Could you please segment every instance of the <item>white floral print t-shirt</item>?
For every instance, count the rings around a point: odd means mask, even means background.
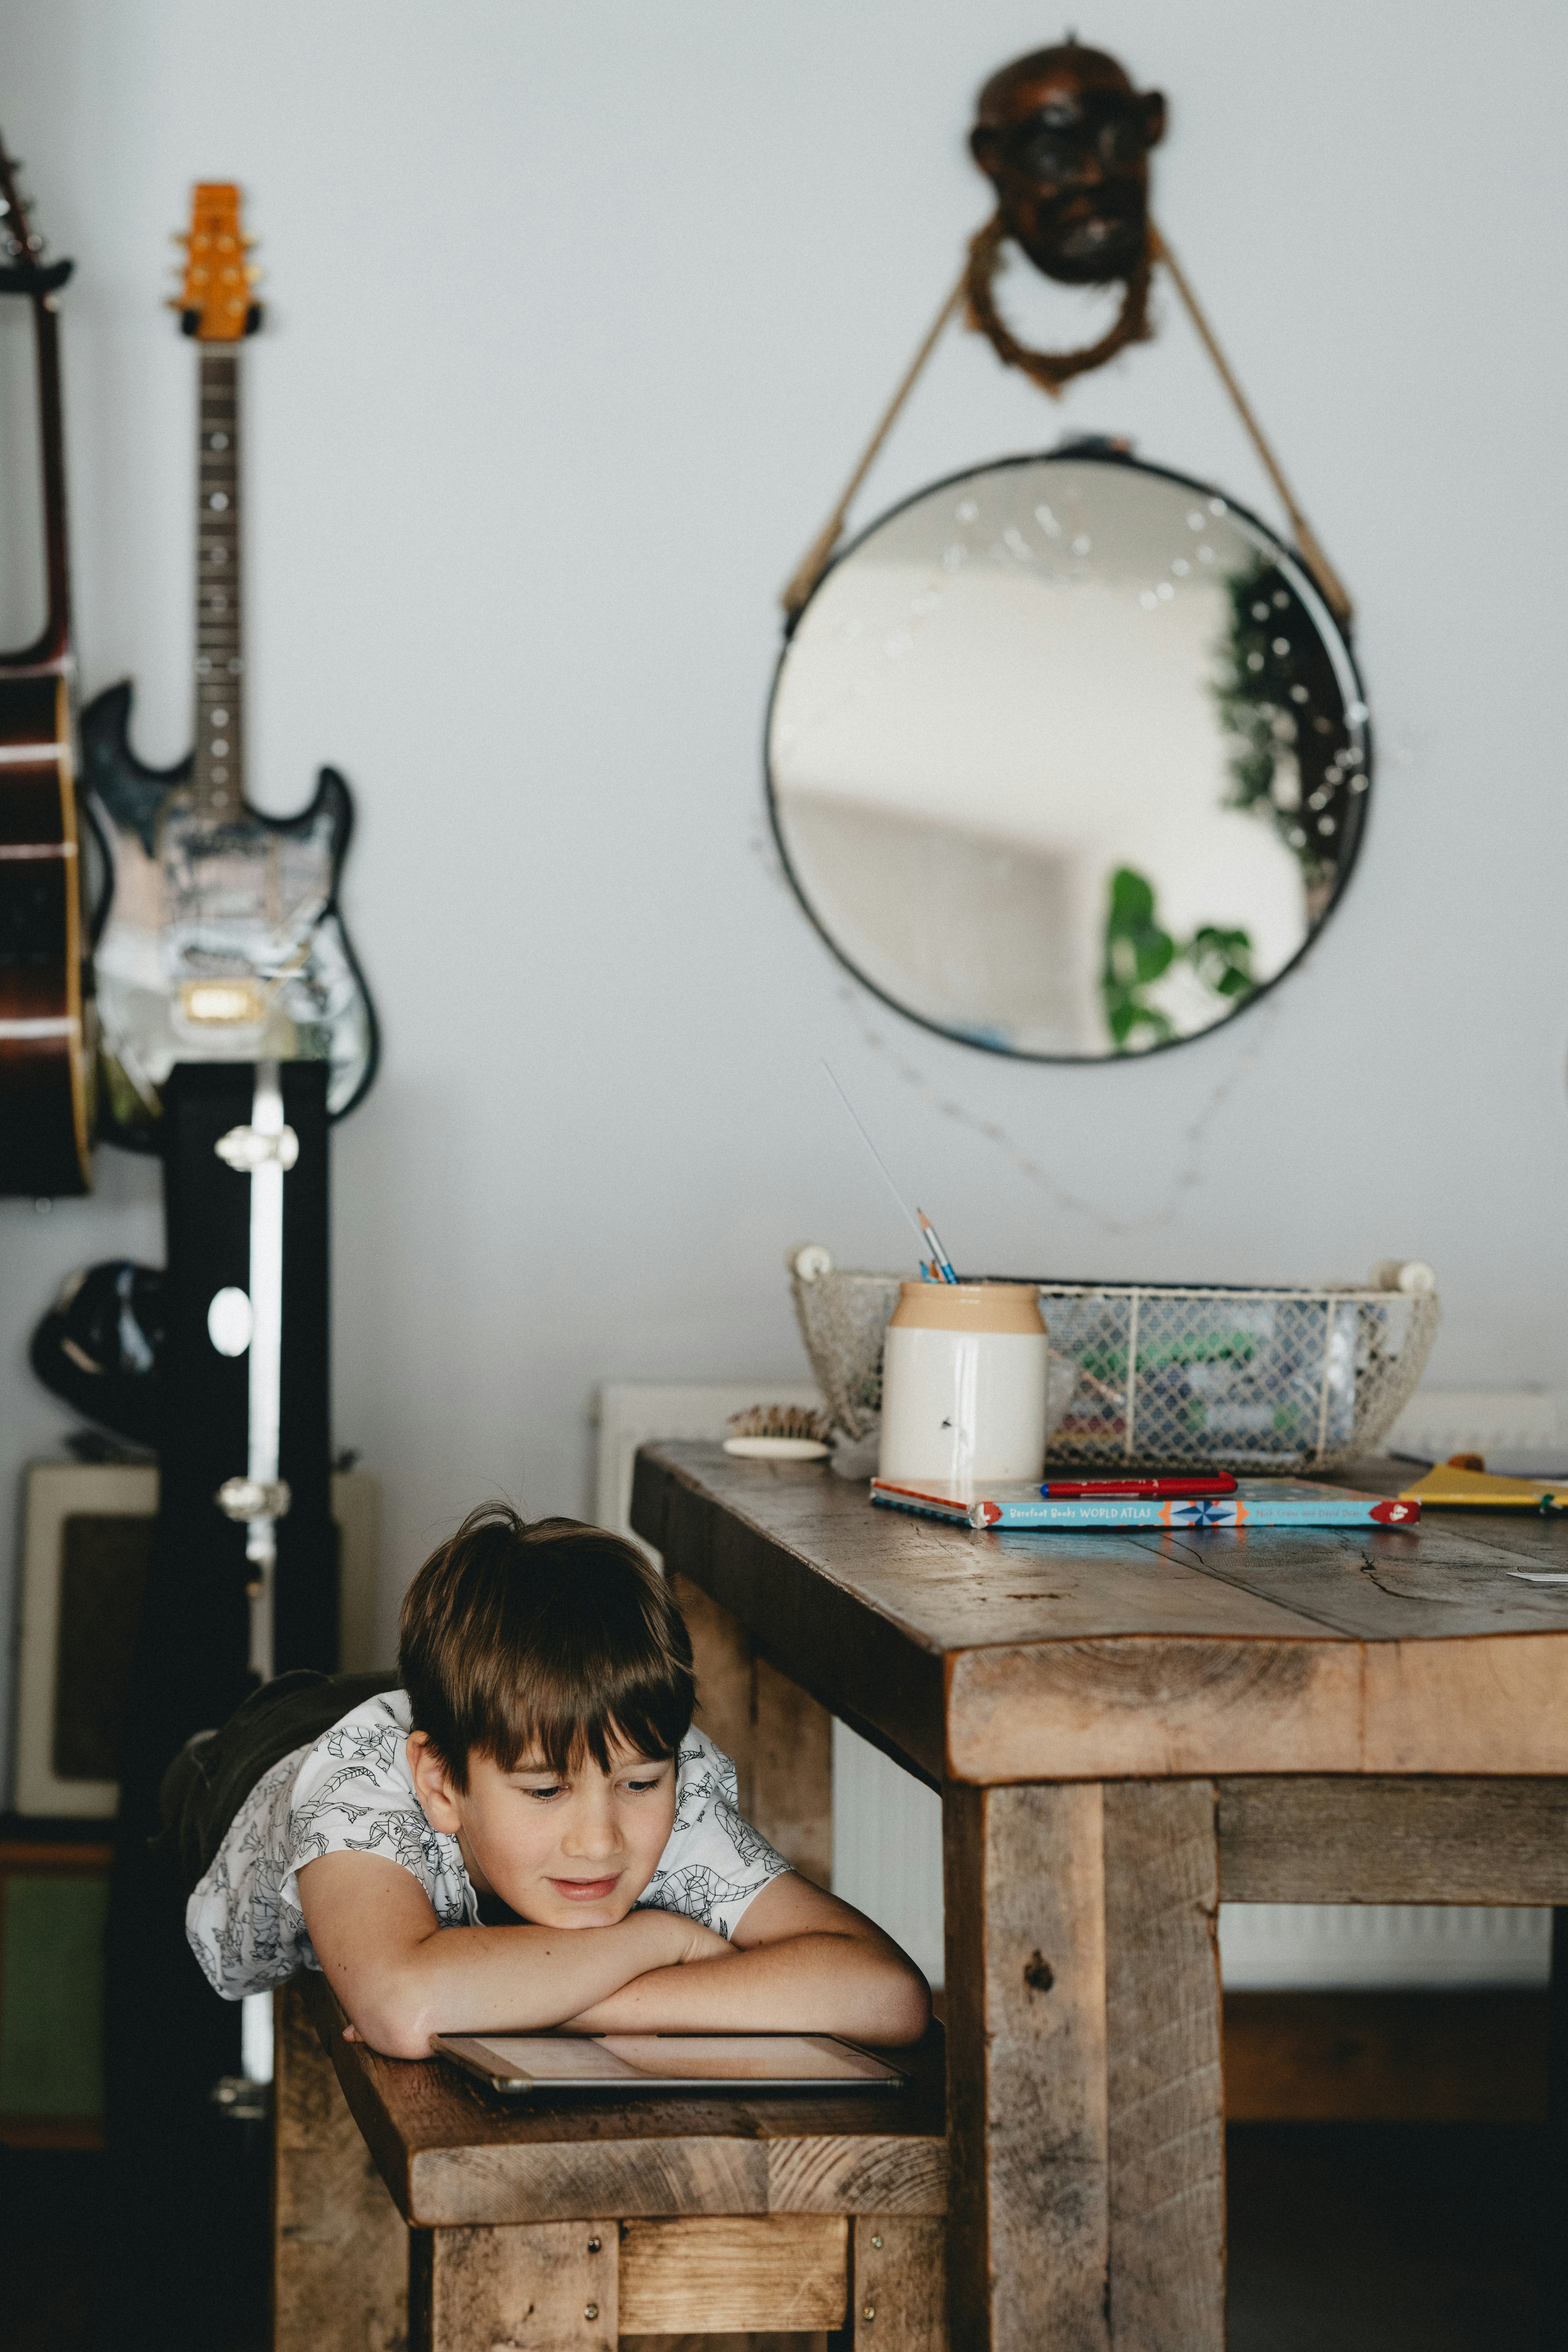
[[[222,1996],[235,2000],[279,1986],[303,1967],[318,1968],[300,1906],[297,1874],[304,1864],[331,1852],[362,1852],[381,1855],[408,1870],[426,1891],[442,1927],[477,1923],[479,1906],[456,1837],[433,1829],[416,1794],[405,1751],[411,1723],[408,1694],[395,1688],[359,1705],[321,1738],[289,1753],[261,1778],[239,1809],[211,1866],[190,1896],[185,1916],[187,1938],[210,1984]],[[739,1813],[735,1766],[695,1727],[680,1744],[677,1760],[677,1810],[672,1832],[639,1906],[681,1914],[728,1937],[753,1896],[789,1866]]]

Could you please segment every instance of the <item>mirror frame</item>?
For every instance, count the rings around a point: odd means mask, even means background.
[[[1349,633],[1331,611],[1304,558],[1252,510],[1212,484],[1140,458],[1092,435],[1042,451],[1030,451],[987,461],[923,485],[876,517],[834,556],[803,605],[787,619],[765,714],[763,742],[764,784],[772,837],[797,903],[837,962],[880,1003],[929,1033],[1003,1059],[1077,1066],[1126,1066],[1205,1039],[1245,1015],[1303,962],[1339,907],[1360,856],[1374,781],[1374,736],[1366,693]],[[1013,467],[1060,462],[1096,463],[1156,478],[1206,498],[1224,497],[1226,509],[1249,527],[1285,572],[1323,637],[1341,647],[1360,703],[1369,713],[1362,725],[1368,789],[1356,798],[1354,826],[1347,825],[1334,887],[1318,921],[1290,960],[1239,1003],[1205,1027],[1127,1053],[1065,1055],[1031,1052],[986,1042],[913,1011],[868,976],[826,929],[793,866],[782,830],[773,770],[772,737],[774,710],[795,630],[832,574],[888,523],[920,501]]]

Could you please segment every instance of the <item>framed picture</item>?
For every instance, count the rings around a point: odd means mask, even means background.
[[[111,1819],[119,1805],[114,1767],[132,1643],[149,1565],[158,1499],[158,1471],[153,1465],[30,1465],[26,1478],[15,1809],[26,1818]],[[374,1667],[375,1589],[379,1541],[377,1483],[370,1473],[335,1473],[331,1482],[332,1513],[340,1533],[340,1656],[344,1671]]]
[[[45,1835],[0,1837],[0,2147],[89,2149],[102,2146],[104,1938],[111,1850],[106,1842],[63,1841],[47,1832]]]

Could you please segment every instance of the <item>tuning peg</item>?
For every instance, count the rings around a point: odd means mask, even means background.
[[[171,241],[181,247],[188,247],[191,241],[188,233],[175,232],[171,234]]]
[[[247,267],[244,272],[245,278],[251,287],[263,281],[267,273],[262,267]]]

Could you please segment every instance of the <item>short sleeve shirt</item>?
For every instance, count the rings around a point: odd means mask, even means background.
[[[434,1830],[419,1803],[405,1756],[411,1709],[406,1692],[390,1690],[357,1706],[322,1738],[287,1755],[263,1776],[239,1808],[207,1873],[190,1895],[185,1916],[187,1938],[213,1990],[233,2000],[273,1989],[303,1967],[318,1968],[300,1902],[297,1873],[308,1863],[334,1851],[380,1854],[408,1871],[425,1889],[442,1927],[476,1924],[479,1905],[456,1836]],[[688,1916],[728,1937],[754,1895],[789,1865],[740,1814],[735,1766],[695,1727],[682,1742],[677,1759],[677,1811],[669,1840],[637,1907],[656,1907]]]

